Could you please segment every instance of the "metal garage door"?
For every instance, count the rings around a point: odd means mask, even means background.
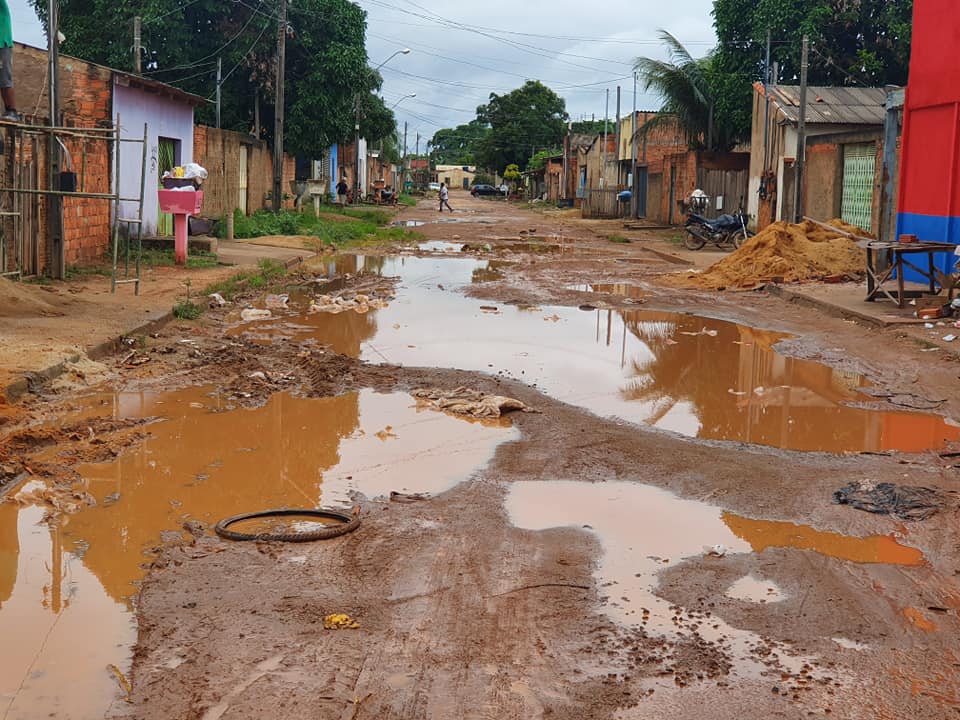
[[[867,231],[872,231],[872,219],[874,192],[876,153],[876,148],[874,143],[844,145],[844,164],[841,217],[846,222],[857,226]]]

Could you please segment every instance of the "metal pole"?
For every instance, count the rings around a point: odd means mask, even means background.
[[[638,215],[638,208],[637,157],[637,74],[635,70],[633,73],[633,107],[631,127],[631,176],[632,180],[631,185],[632,194],[631,199],[631,217],[635,219]]]
[[[607,144],[608,132],[607,123],[609,115],[609,88],[607,88],[605,94],[606,99],[605,104],[604,131],[603,136],[602,159],[602,164],[601,173],[599,181],[600,190],[605,188],[607,156]]]
[[[48,33],[49,107],[50,125],[55,128],[60,125],[59,68],[58,43],[58,0],[48,0]],[[64,279],[66,270],[65,250],[63,232],[62,199],[51,195],[47,200],[47,225],[49,256],[51,261],[51,276],[55,279]],[[55,131],[50,131],[48,143],[49,171],[48,176],[48,189],[58,188],[61,166],[60,150]]]
[[[134,40],[133,45],[134,63],[133,61],[134,72],[139,75],[142,71],[141,64],[142,24],[142,20],[141,16],[134,16]]]
[[[407,174],[407,145],[408,123],[406,120],[404,123],[403,148],[401,170],[401,184],[405,185]]]
[[[355,138],[354,187],[354,202],[359,201],[360,197],[360,96],[358,93],[355,99]]]
[[[621,101],[621,86],[618,85],[616,95],[615,126],[615,142],[616,148],[615,159],[615,163],[617,167],[617,186],[619,189],[620,183],[620,150],[621,140],[620,123]]]
[[[273,158],[274,170],[272,201],[272,207],[275,213],[282,208],[283,183],[283,172],[284,106],[285,41],[286,35],[286,20],[287,4],[286,0],[280,0],[280,9],[278,35],[276,81],[275,98],[275,118]]]
[[[218,56],[217,61],[216,90],[216,128],[221,129],[221,94],[222,72],[222,58]]]
[[[795,167],[794,210],[794,222],[799,223],[804,214],[802,186],[805,160],[806,120],[809,37],[804,34],[803,39],[801,68],[799,110]]]
[[[768,169],[769,157],[769,109],[770,103],[769,96],[770,74],[771,32],[768,28],[766,38],[766,53],[764,67],[764,78],[763,82],[765,103],[764,124],[764,158],[762,174],[766,173]],[[765,181],[761,178],[761,182]]]

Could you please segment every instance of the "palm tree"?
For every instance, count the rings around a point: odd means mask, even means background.
[[[695,60],[680,41],[667,31],[661,29],[660,36],[668,49],[669,59],[665,61],[644,57],[636,58],[634,67],[644,85],[644,91],[652,90],[663,99],[660,115],[641,129],[645,134],[654,128],[672,121],[678,124],[692,149],[719,150],[727,147],[718,147],[724,141],[719,141],[714,130],[714,99],[710,85],[709,76],[713,60],[712,54]]]

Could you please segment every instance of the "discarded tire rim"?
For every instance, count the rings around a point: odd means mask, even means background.
[[[223,519],[215,527],[215,532],[222,538],[237,541],[248,541],[252,540],[290,542],[306,542],[333,538],[355,531],[360,524],[359,507],[352,512],[330,509],[277,509],[241,514]],[[275,533],[271,532],[253,533],[245,533],[229,529],[231,525],[244,521],[261,518],[285,516],[305,516],[338,520],[339,524],[305,532]]]

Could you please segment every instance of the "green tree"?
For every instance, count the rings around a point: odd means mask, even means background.
[[[570,130],[573,133],[579,134],[598,135],[603,133],[605,129],[609,132],[614,131],[615,123],[612,121],[606,121],[602,120],[575,121],[571,123]]]
[[[481,121],[474,119],[468,123],[460,125],[454,128],[447,128],[437,131],[430,142],[430,156],[433,164],[454,165],[475,165],[477,161],[477,147],[490,131],[489,127]]]
[[[247,132],[253,127],[255,97],[259,97],[265,138],[272,133],[277,20],[275,6],[262,0],[225,3],[220,0],[142,0],[134,4],[108,0],[59,0],[64,53],[119,69],[132,69],[131,42],[133,15],[143,16],[144,74],[210,99],[215,95],[217,57],[222,59],[224,78],[222,86],[222,127]],[[362,132],[374,142],[393,131],[392,114],[371,93],[380,87],[381,77],[368,67],[365,47],[366,13],[349,0],[301,0],[289,7],[285,73],[286,151],[316,158],[330,144],[353,136],[356,101],[360,98]],[[209,103],[197,109],[198,121],[212,123],[214,109]],[[47,0],[29,0],[45,22]]]
[[[490,133],[478,143],[477,154],[478,164],[494,170],[499,170],[509,165],[523,163],[539,149],[560,145],[566,130],[567,113],[564,100],[539,81],[527,81],[522,87],[504,95],[491,94],[488,103],[477,109],[477,119],[490,127]]]
[[[520,167],[516,164],[510,164],[505,169],[503,173],[504,181],[516,183],[521,177]]]
[[[661,113],[643,127],[645,133],[666,122],[675,122],[685,135],[692,150],[729,150],[742,136],[741,129],[724,112],[718,112],[715,91],[716,76],[715,59],[712,54],[695,60],[686,48],[669,32],[661,31],[660,36],[667,48],[670,59],[664,60],[642,57],[636,60],[635,68],[639,74],[645,91],[653,90],[662,100]]]
[[[527,170],[541,170],[546,164],[546,160],[549,158],[554,157],[563,153],[562,149],[556,148],[539,151],[530,158],[527,164]]]
[[[771,58],[780,68],[779,82],[798,84],[803,33],[809,35],[811,43],[808,73],[811,85],[839,86],[852,85],[880,87],[887,84],[906,85],[909,63],[913,0],[714,0],[714,23],[720,43],[715,55],[713,84],[717,99],[716,113],[731,119],[744,133],[750,128],[752,82],[762,80],[767,30],[771,35]]]

